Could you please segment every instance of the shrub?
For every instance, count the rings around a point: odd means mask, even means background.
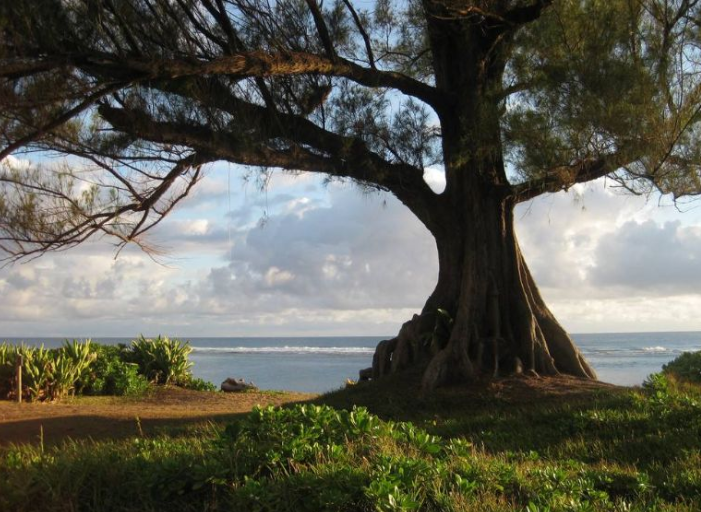
[[[0,398],[6,398],[12,393],[14,386],[15,369],[16,359],[16,347],[3,342],[0,346]]]
[[[152,382],[159,384],[172,384],[179,385],[184,384],[192,379],[190,371],[192,363],[188,361],[188,357],[192,350],[189,343],[174,339],[159,336],[154,339],[147,339],[142,336],[132,342],[129,353],[130,362],[136,363],[139,367],[139,372]]]
[[[200,378],[191,377],[190,379],[180,384],[181,387],[197,391],[203,391],[214,392],[219,391],[215,384]]]
[[[80,382],[86,378],[91,364],[95,357],[89,340],[83,343],[66,341],[60,349],[46,349],[43,345],[39,347],[33,347],[24,345],[14,346],[3,343],[0,347],[0,393],[6,397],[16,394],[15,368],[18,356],[22,356],[22,392],[23,398],[34,400],[57,399],[71,393],[75,393]]]
[[[685,352],[667,364],[662,367],[663,373],[673,375],[678,379],[695,383],[701,383],[701,351],[695,352]]]
[[[93,363],[97,356],[96,352],[97,348],[89,338],[82,343],[76,340],[69,341],[65,340],[62,346],[59,350],[59,354],[68,360],[74,367],[75,374],[71,384],[75,393],[80,394],[88,381]]]
[[[85,394],[100,395],[134,396],[142,394],[148,389],[149,383],[147,379],[139,373],[139,365],[124,361],[128,357],[126,345],[109,346],[105,345],[97,345],[96,358],[92,366],[89,379],[84,388]]]
[[[59,349],[2,343],[0,347],[0,398],[11,398],[16,392],[16,359],[21,354],[23,361],[22,367],[23,379],[22,394],[26,399],[33,400],[57,399],[70,394],[109,395],[139,395],[146,391],[150,382],[161,384],[172,384],[200,391],[216,391],[215,385],[201,379],[192,377],[190,370],[192,365],[187,358],[192,349],[189,344],[163,337],[148,340],[141,336],[128,347],[123,344],[114,346],[97,344],[88,339],[83,342],[66,340]]]

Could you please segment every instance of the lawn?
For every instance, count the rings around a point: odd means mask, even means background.
[[[645,389],[625,388],[567,378],[513,378],[443,389],[419,398],[415,376],[405,375],[373,383],[361,384],[286,407],[264,407],[236,416],[207,415],[205,400],[213,394],[202,391],[202,408],[192,421],[166,421],[148,432],[134,428],[132,434],[113,439],[89,440],[64,440],[50,447],[36,442],[5,446],[0,453],[0,511],[225,510],[265,511],[373,510],[500,511],[699,510],[701,506],[701,395],[696,387],[664,377],[653,378]],[[72,404],[80,410],[80,399]]]

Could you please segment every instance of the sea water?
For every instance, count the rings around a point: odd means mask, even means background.
[[[277,337],[186,338],[194,349],[189,359],[194,363],[192,370],[194,375],[219,385],[227,377],[241,378],[253,382],[262,389],[292,390],[306,392],[324,392],[342,387],[347,379],[357,379],[359,370],[371,366],[373,352],[377,343],[388,337],[371,336],[367,337]],[[603,381],[621,385],[640,385],[649,374],[660,371],[663,365],[684,352],[701,350],[701,332],[670,332],[660,333],[572,334],[573,339]],[[27,338],[24,342],[34,345],[44,344],[47,348],[61,346],[62,338]],[[93,341],[109,344],[128,343],[131,338],[93,338]],[[21,338],[6,338],[9,343],[20,343]]]

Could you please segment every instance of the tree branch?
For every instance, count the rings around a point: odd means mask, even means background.
[[[512,8],[503,14],[503,19],[511,25],[523,25],[534,21],[539,18],[544,10],[552,4],[553,0],[536,0],[531,4]]]
[[[534,179],[512,186],[512,196],[517,203],[527,201],[545,193],[553,193],[563,190],[567,191],[573,184],[588,182],[604,176],[616,170],[619,166],[614,164],[615,155],[604,157],[586,159],[572,165],[558,167],[548,171],[544,177]]]
[[[389,190],[424,221],[437,197],[423,179],[423,170],[404,163],[390,163],[368,149],[362,141],[345,137],[329,132],[298,116],[276,114],[277,125],[272,122],[266,126],[269,131],[259,133],[252,139],[262,141],[254,144],[250,136],[240,137],[234,134],[195,124],[157,121],[141,111],[129,110],[102,105],[99,109],[100,114],[116,129],[154,143],[182,145],[193,148],[199,153],[243,165],[262,167],[277,167],[287,170],[313,172],[343,178],[349,178],[382,190]],[[263,121],[272,121],[265,118],[272,115],[264,108],[232,98],[239,114],[245,109],[260,116]],[[287,147],[282,149],[270,147],[267,142],[290,137],[289,132],[278,132],[280,124],[293,129],[295,136]]]
[[[192,76],[215,75],[224,75],[234,78],[311,75],[319,75],[343,77],[364,86],[392,88],[421,100],[439,111],[445,110],[450,104],[444,93],[433,87],[401,73],[367,68],[339,57],[335,61],[326,57],[304,52],[269,53],[257,51],[235,53],[206,61],[198,61],[179,59],[149,59],[131,58],[96,52],[82,55],[70,55],[33,59],[23,59],[20,63],[13,59],[9,62],[0,58],[0,76],[27,75],[49,70],[64,65],[71,65],[88,73],[119,80],[161,80]],[[8,63],[12,69],[5,69]]]
[[[118,83],[98,90],[87,96],[85,100],[49,122],[27,135],[18,139],[0,151],[0,162],[13,152],[43,136],[74,118],[92,106],[98,100],[108,94],[115,92],[125,86],[125,83]]]
[[[333,43],[329,34],[327,26],[320,8],[316,0],[305,0],[308,6],[312,15],[319,37],[326,51],[328,56],[333,62],[337,62],[337,55]]]
[[[372,49],[370,37],[365,29],[362,24],[361,19],[349,0],[342,0],[349,11],[360,34],[363,39],[369,64],[372,69],[376,69],[374,54]]]

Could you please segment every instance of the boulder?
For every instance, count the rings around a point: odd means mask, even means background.
[[[222,382],[220,387],[222,392],[242,392],[251,390],[255,391],[259,389],[251,382],[247,382],[243,379],[228,378]]]

